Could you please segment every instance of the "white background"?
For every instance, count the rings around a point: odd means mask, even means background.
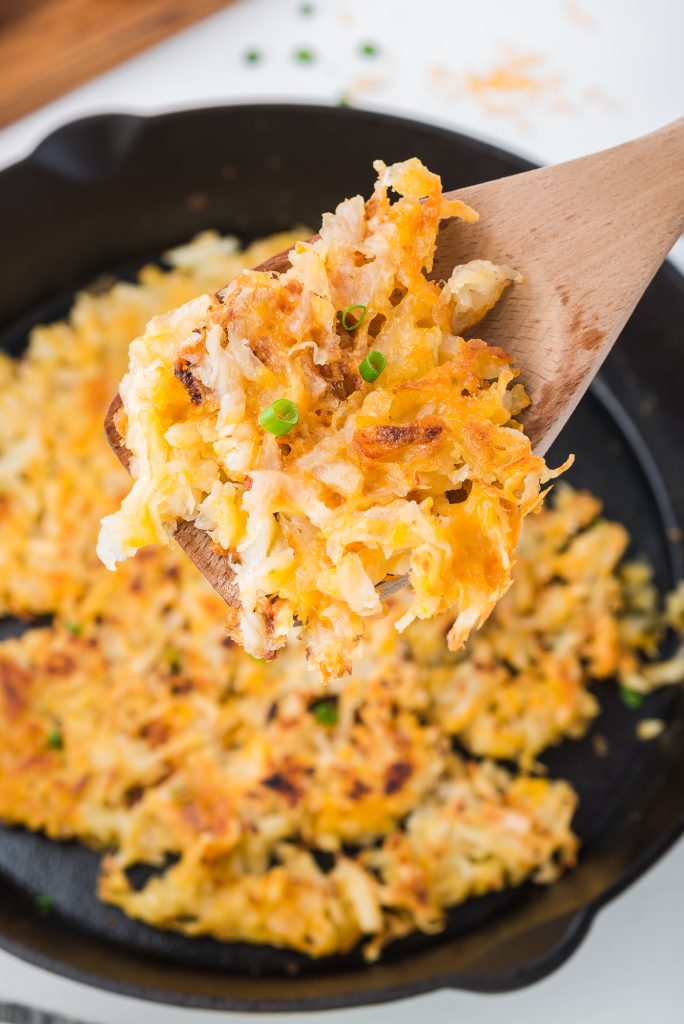
[[[684,6],[680,0],[435,0],[312,0],[315,12],[307,18],[298,12],[299,0],[239,0],[233,6],[0,132],[0,167],[26,155],[48,131],[77,116],[104,111],[151,111],[251,99],[335,102],[344,94],[357,106],[410,115],[469,132],[542,162],[559,161],[626,140],[681,116],[684,97],[682,62]],[[446,991],[384,1007],[310,1015],[306,1024],[407,1024],[424,1017],[434,1024],[462,1021],[468,1024],[574,1022],[680,1024],[684,1019],[684,843],[672,852],[639,883],[602,912],[579,952],[554,976],[520,993],[489,997]],[[278,1018],[181,1011],[113,996],[58,979],[0,953],[0,1001],[31,1003],[100,1024],[195,1024],[215,1021],[272,1021]],[[515,89],[473,89],[499,71]],[[311,64],[299,64],[292,55],[302,47],[314,54]],[[380,48],[377,57],[363,57],[359,50],[366,41]],[[244,53],[258,49],[262,60],[247,65]],[[682,242],[675,259],[684,264]]]

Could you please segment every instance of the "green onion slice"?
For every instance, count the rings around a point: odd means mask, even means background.
[[[276,400],[268,407],[261,412],[258,419],[259,425],[263,428],[278,436],[286,435],[299,422],[299,414],[296,404],[288,399],[282,398]]]
[[[362,304],[355,304],[347,308],[341,315],[341,323],[344,329],[348,331],[353,331],[362,324],[367,315],[368,307]],[[360,309],[361,313],[357,315],[355,311],[359,311]],[[349,319],[350,313],[354,319]]]
[[[643,702],[643,697],[639,692],[624,686],[620,686],[620,695],[625,705],[631,710],[636,710],[640,708]]]
[[[387,361],[384,355],[380,352],[372,349],[359,365],[359,371],[364,380],[369,383],[373,383],[376,380],[386,367]]]
[[[62,734],[59,730],[55,728],[47,735],[45,741],[48,748],[54,750],[59,750],[63,749],[64,743]]]
[[[338,709],[336,700],[330,699],[324,699],[316,703],[312,710],[317,723],[324,726],[332,726],[336,724],[338,720]]]

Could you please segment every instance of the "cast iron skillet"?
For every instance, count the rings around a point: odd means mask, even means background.
[[[164,1002],[208,1008],[292,1011],[385,1001],[444,986],[495,992],[525,985],[552,971],[578,946],[599,907],[633,881],[677,839],[684,822],[684,704],[681,691],[650,696],[639,713],[627,711],[607,683],[598,689],[603,710],[593,729],[608,739],[609,756],[599,759],[589,738],[553,749],[545,758],[552,774],[570,779],[582,798],[575,825],[584,845],[579,867],[549,890],[530,886],[469,902],[451,913],[447,932],[437,937],[414,936],[389,949],[382,964],[366,968],[358,953],[316,962],[286,951],[186,938],[135,923],[94,899],[97,856],[77,844],[58,845],[19,829],[0,828],[0,946],[36,964],[102,988]],[[0,299],[0,345],[18,354],[31,324],[63,314],[76,288],[106,272],[125,273],[203,228],[216,227],[248,239],[302,222],[317,228],[320,214],[348,195],[370,190],[374,157],[389,162],[417,154],[453,188],[527,169],[525,161],[455,133],[405,120],[348,109],[261,105],[189,111],[151,118],[107,114],[69,124],[46,139],[29,158],[0,174],[0,249],[3,289]],[[571,481],[591,488],[605,500],[607,514],[626,523],[634,539],[634,552],[648,557],[664,590],[682,574],[678,526],[684,519],[684,463],[678,439],[684,437],[684,352],[680,326],[684,321],[684,282],[669,265],[660,271],[593,387],[550,454],[552,463],[571,449],[578,457]],[[656,742],[637,743],[633,729],[640,715],[666,717],[669,727]],[[43,917],[32,906],[36,892],[53,896],[55,911]],[[3,635],[18,631],[17,623],[4,622]]]

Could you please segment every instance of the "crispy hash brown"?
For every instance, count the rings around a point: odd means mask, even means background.
[[[93,555],[99,520],[123,494],[127,479],[108,451],[100,426],[105,407],[125,363],[128,340],[152,315],[220,283],[270,254],[265,243],[237,255],[229,242],[208,235],[172,254],[173,271],[145,268],[139,282],[79,296],[68,321],[35,330],[23,360],[0,359],[0,604],[5,614],[54,614],[54,623],[0,643],[0,815],[5,821],[44,831],[55,839],[77,838],[104,850],[100,896],[147,923],[184,932],[287,946],[318,956],[347,950],[361,940],[370,960],[395,936],[443,928],[446,909],[468,898],[532,878],[546,884],[574,860],[577,845],[570,826],[576,798],[569,784],[528,773],[539,753],[549,745],[583,733],[599,709],[589,684],[613,676],[636,692],[683,678],[683,658],[646,662],[656,651],[665,624],[647,566],[620,562],[628,536],[620,525],[601,521],[599,501],[561,486],[553,505],[525,523],[513,586],[465,649],[452,654],[445,643],[449,615],[412,623],[400,637],[392,624],[406,612],[406,598],[396,596],[385,619],[373,622],[367,647],[352,676],[324,688],[306,668],[302,647],[291,644],[272,665],[248,659],[224,634],[224,605],[185,557],[172,547],[148,549],[109,574]],[[128,870],[140,862],[159,868],[142,889],[134,886]],[[667,621],[684,627],[684,592],[669,599]],[[518,761],[520,773],[502,770],[491,758]],[[484,761],[454,754],[452,740]],[[281,250],[289,239],[276,237],[269,251]]]
[[[102,419],[127,362],[128,343],[156,313],[189,300],[199,292],[222,286],[248,263],[259,263],[308,232],[282,233],[239,252],[236,239],[222,239],[207,231],[190,245],[177,248],[169,257],[175,268],[170,274],[153,265],[143,268],[138,283],[119,282],[103,292],[100,287],[79,295],[67,320],[34,329],[26,356],[17,362],[0,351],[0,614],[26,615],[58,612],[68,617],[70,604],[84,594],[99,575],[96,555],[97,521],[125,496],[129,480],[102,440]]]
[[[119,388],[123,405],[116,424],[131,454],[132,488],[117,513],[104,519],[97,551],[109,569],[147,544],[168,543],[179,520],[190,520],[211,536],[217,557],[224,557],[234,572],[240,601],[228,616],[229,635],[252,655],[269,660],[284,646],[297,621],[311,665],[326,679],[348,672],[369,618],[383,611],[376,584],[407,572],[412,598],[395,627],[401,632],[411,621],[450,612],[449,649],[457,650],[510,586],[513,555],[523,518],[541,505],[541,485],[553,476],[514,418],[529,403],[508,354],[477,339],[466,341],[456,332],[473,327],[519,274],[480,260],[456,269],[448,283],[429,281],[440,220],[454,216],[471,222],[477,215],[462,203],[443,197],[440,179],[415,159],[389,167],[377,161],[378,182],[367,204],[358,195],[324,216],[319,240],[295,246],[287,272],[246,271],[215,295],[207,293],[150,322],[144,334],[131,344],[129,368]],[[273,432],[260,415],[283,398],[296,407],[297,423],[285,433]],[[371,352],[384,363],[379,376],[371,380],[363,363]]]

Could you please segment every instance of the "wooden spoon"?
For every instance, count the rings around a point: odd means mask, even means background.
[[[512,265],[524,274],[525,284],[511,288],[489,316],[483,336],[512,354],[532,403],[523,420],[536,452],[544,453],[573,411],[672,245],[684,229],[684,118],[649,135],[587,157],[446,193],[447,197],[463,200],[478,211],[481,219],[473,226],[454,220],[445,221],[439,234],[432,278],[448,279],[454,267],[476,257]],[[183,521],[177,528],[174,537],[227,604],[239,607],[239,597],[227,560],[213,552],[208,534]],[[131,459],[115,423],[122,402],[117,394],[104,420],[107,438],[126,469]],[[287,251],[261,264],[259,270],[282,271],[289,266]],[[383,596],[396,586],[390,583]]]

